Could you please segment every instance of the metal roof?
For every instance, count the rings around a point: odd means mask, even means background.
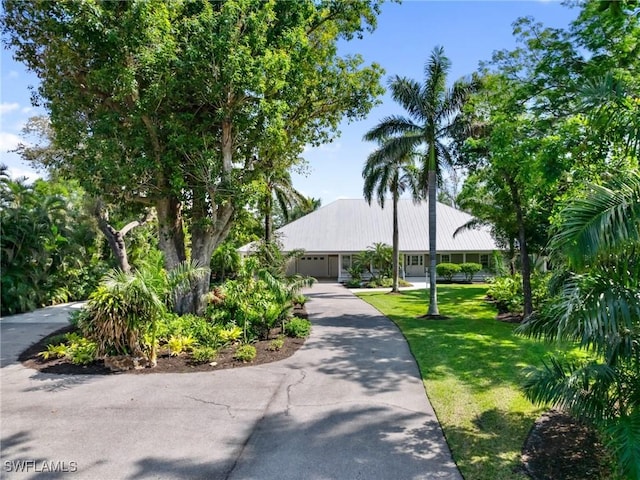
[[[363,199],[341,199],[333,202],[275,231],[275,235],[282,243],[284,252],[302,248],[307,252],[331,253],[338,252],[361,252],[377,242],[382,242],[392,246],[392,229],[393,213],[392,200],[386,200],[384,210],[375,201],[370,205]],[[499,249],[487,228],[463,231],[453,239],[454,231],[474,217],[466,213],[438,202],[436,211],[437,223],[437,252],[484,252]],[[429,251],[428,238],[428,205],[426,201],[415,203],[409,199],[400,199],[398,207],[399,217],[399,246],[401,252],[425,252]],[[252,247],[249,243],[238,250],[247,252]]]

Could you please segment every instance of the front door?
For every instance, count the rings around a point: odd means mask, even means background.
[[[406,277],[422,277],[425,275],[424,260],[424,254],[405,254],[405,272]]]

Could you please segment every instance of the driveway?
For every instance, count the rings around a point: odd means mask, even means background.
[[[289,359],[270,364],[208,373],[90,376],[60,376],[32,371],[15,362],[15,353],[28,344],[24,332],[31,328],[32,341],[52,330],[51,323],[17,324],[19,317],[2,318],[1,419],[2,478],[160,479],[461,479],[425,392],[414,360],[401,333],[390,321],[338,284],[317,284],[308,293],[311,298],[307,305],[313,325],[312,335],[301,349]],[[5,345],[13,345],[12,358],[5,358]]]

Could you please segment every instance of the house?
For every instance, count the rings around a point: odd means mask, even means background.
[[[290,266],[290,272],[325,279],[344,281],[351,277],[348,272],[354,255],[379,242],[392,245],[393,211],[391,200],[386,201],[384,210],[376,203],[368,204],[364,199],[341,199],[333,202],[277,230],[275,234],[281,243],[284,251],[301,249],[306,252]],[[459,263],[472,262],[482,264],[485,270],[489,268],[492,260],[492,252],[499,249],[487,228],[461,231],[454,239],[453,232],[473,218],[470,215],[441,203],[437,203],[437,263]],[[409,199],[401,199],[398,206],[399,222],[399,246],[404,266],[404,277],[424,277],[429,266],[428,219],[428,202],[415,203]],[[240,253],[248,253],[251,249],[251,243],[239,249]]]

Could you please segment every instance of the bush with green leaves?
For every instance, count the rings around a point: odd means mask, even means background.
[[[0,290],[0,314],[5,315],[29,311],[43,306],[77,300],[86,299],[108,267],[100,248],[101,239],[93,221],[84,209],[84,192],[72,181],[66,182],[38,179],[31,185],[23,179],[10,179],[5,166],[0,166],[0,267],[2,272]]]
[[[285,324],[284,331],[287,336],[298,338],[305,338],[309,336],[311,331],[311,322],[305,319],[294,317]]]
[[[206,346],[197,346],[192,348],[191,354],[193,361],[197,363],[208,363],[214,361],[216,358],[218,353],[216,349],[212,347]]]
[[[448,281],[452,281],[453,277],[461,271],[461,268],[459,264],[447,263],[441,263],[436,266],[437,275],[443,278]]]
[[[279,351],[284,345],[284,340],[282,337],[278,337],[270,342],[269,346],[266,348],[271,351]]]
[[[259,339],[268,339],[271,330],[282,323],[292,315],[294,298],[304,286],[311,286],[313,279],[298,276],[288,277],[275,277],[271,270],[260,267],[258,256],[245,259],[236,279],[227,281],[220,287],[224,294],[224,301],[209,311],[209,315],[213,312],[224,312],[216,315],[226,324],[232,324],[242,328],[244,343]]]
[[[155,366],[157,362],[158,332],[161,321],[168,313],[177,290],[188,286],[191,280],[208,274],[208,270],[185,262],[169,272],[164,271],[162,255],[158,253],[147,258],[147,262],[130,273],[114,270],[107,275],[99,286],[91,295],[86,307],[87,319],[81,323],[84,335],[97,343],[98,355],[130,355],[147,357],[151,366]]]
[[[57,336],[49,340],[46,350],[37,354],[45,360],[56,358],[66,358],[76,365],[85,365],[91,363],[97,359],[97,344],[82,336],[74,332]]]
[[[522,287],[522,276],[518,272],[517,274],[494,278],[487,291],[487,296],[495,305],[499,313],[522,313],[523,309],[524,297]],[[534,310],[539,310],[545,303],[549,297],[548,290],[550,275],[543,273],[534,273],[531,277],[532,297]]]
[[[473,280],[474,275],[482,270],[482,265],[478,263],[467,262],[469,263],[464,263],[460,264],[460,272],[465,275],[465,280],[469,282]]]
[[[240,344],[236,349],[234,355],[234,359],[244,362],[250,362],[254,360],[257,354],[257,350],[256,350],[255,346],[248,344]]]

